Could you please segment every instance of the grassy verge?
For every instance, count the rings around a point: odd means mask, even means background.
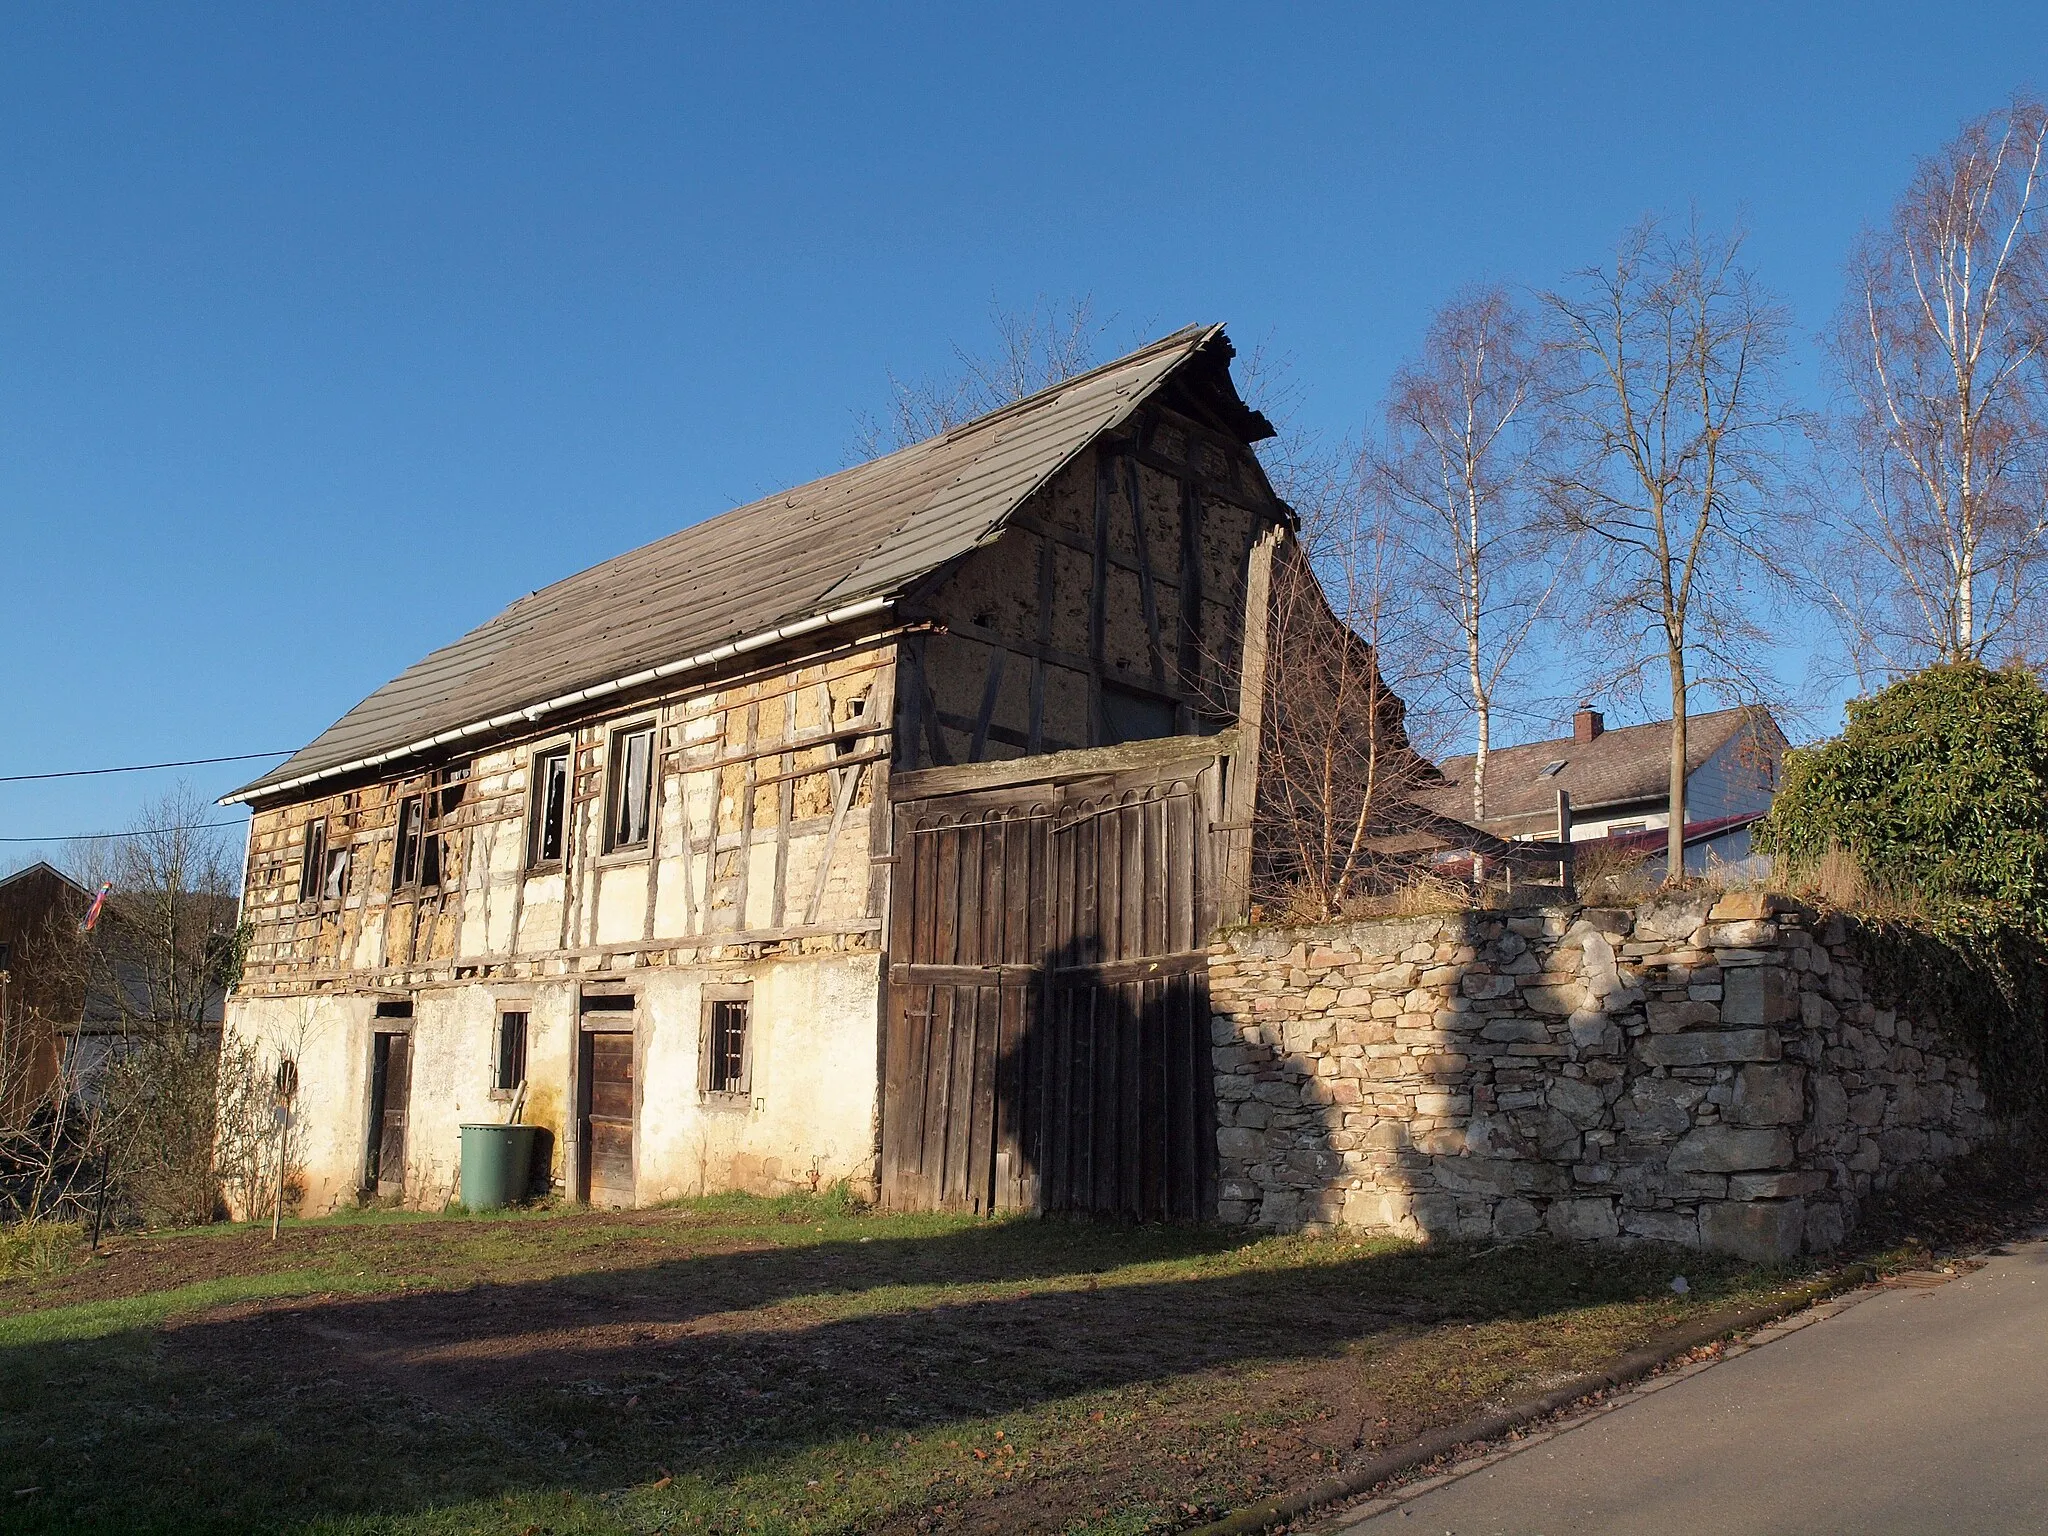
[[[32,1532],[228,1530],[437,1533],[990,1531],[1150,1532],[1171,1530],[1594,1364],[1705,1308],[1762,1299],[1777,1279],[1696,1254],[1524,1244],[1491,1249],[1183,1228],[867,1216],[840,1201],[720,1199],[655,1212],[429,1219],[380,1214],[288,1225],[278,1245],[237,1229],[126,1239],[79,1269],[0,1283],[0,1512],[9,1528]]]

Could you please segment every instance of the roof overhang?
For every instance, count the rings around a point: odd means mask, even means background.
[[[280,782],[251,784],[218,799],[221,806],[250,803],[424,754],[452,745],[539,724],[542,720],[590,702],[711,667],[730,659],[886,611],[897,599],[887,593],[799,619],[655,667],[643,669],[439,733],[405,745],[330,766]]]

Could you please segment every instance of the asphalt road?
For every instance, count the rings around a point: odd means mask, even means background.
[[[1999,1250],[1985,1267],[1931,1288],[1882,1289],[1827,1317],[1655,1391],[1635,1394],[1613,1409],[1389,1509],[1325,1527],[1362,1536],[1738,1536],[1927,1536],[1931,1533],[2032,1536],[2048,1533],[2048,1239],[2038,1238]]]

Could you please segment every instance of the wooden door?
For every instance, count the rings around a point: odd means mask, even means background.
[[[1145,1219],[1202,1217],[1214,1207],[1214,1118],[1204,944],[1215,920],[1211,827],[1217,769],[1209,766],[906,804],[898,809],[883,1133],[883,1201],[892,1208],[1111,1212]]]
[[[410,1081],[410,1036],[404,1032],[376,1033],[373,1048],[372,1098],[367,1184],[381,1197],[401,1197],[404,1189]]]
[[[583,1104],[580,1127],[586,1200],[596,1206],[631,1207],[635,1200],[634,1151],[635,1111],[634,1068],[634,1036],[631,1032],[585,1030],[583,1034],[580,1079]]]

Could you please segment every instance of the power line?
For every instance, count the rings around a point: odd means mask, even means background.
[[[28,782],[75,777],[116,774],[291,756],[291,750],[287,750],[132,765],[13,775],[0,775],[0,783]]]
[[[91,840],[100,840],[144,836],[165,832],[218,829],[243,825],[241,820],[225,821],[167,827],[147,827],[125,832],[107,832],[91,834],[68,834],[43,837],[0,837],[0,844],[41,844]]]

